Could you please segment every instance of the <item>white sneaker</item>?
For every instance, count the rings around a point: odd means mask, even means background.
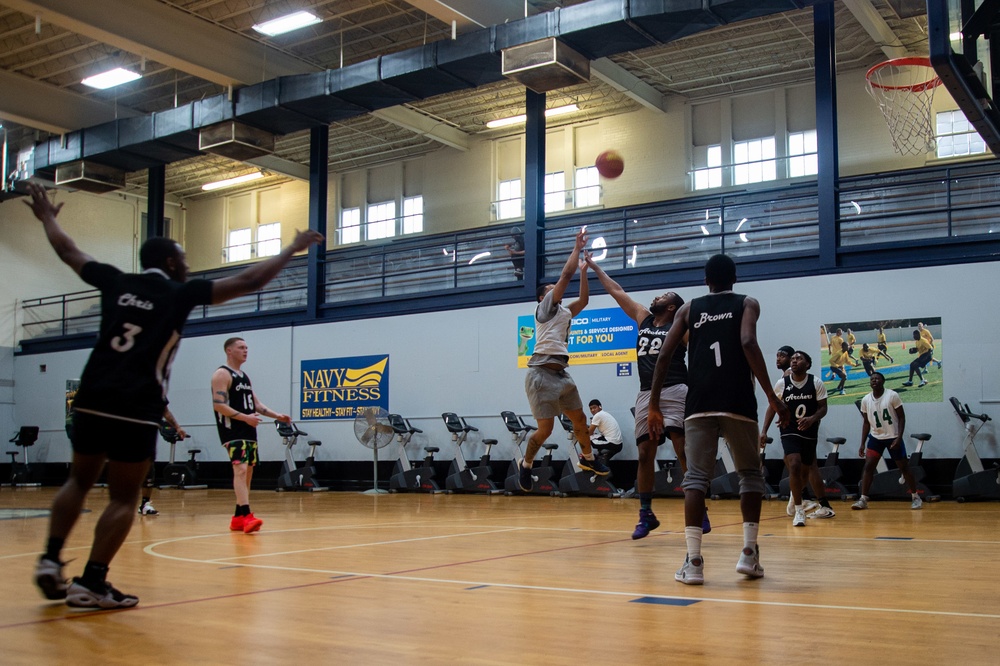
[[[45,598],[51,600],[65,599],[68,585],[62,571],[63,564],[43,557],[39,559],[35,569],[34,578],[35,583]]]
[[[803,512],[808,513],[820,507],[819,503],[815,501],[804,501]]]
[[[911,505],[911,510],[918,510],[922,508],[923,502],[920,497],[917,497],[912,500]]]
[[[753,549],[744,548],[742,552],[736,568],[736,572],[752,578],[760,578],[764,576],[764,571],[759,562],[759,545]]]
[[[868,506],[867,500],[863,498],[860,498],[850,507],[854,510],[867,510]]]
[[[79,608],[97,608],[101,609],[130,608],[138,604],[138,597],[123,593],[115,588],[108,582],[104,582],[104,589],[98,590],[93,590],[84,586],[78,578],[74,578],[67,591],[66,600],[68,606]]]
[[[793,527],[802,527],[806,525],[805,511],[801,509],[796,509],[792,523]]]
[[[151,502],[146,502],[139,507],[138,512],[139,515],[158,515],[158,511],[154,508]]]
[[[705,582],[703,573],[704,561],[700,556],[693,559],[687,556],[684,564],[675,574],[675,580],[687,585],[701,585]]]
[[[790,495],[786,508],[786,512],[788,516],[795,516],[795,511],[794,498]]]
[[[832,518],[836,515],[832,508],[820,506],[817,510],[807,516],[807,518],[811,519],[816,518]]]

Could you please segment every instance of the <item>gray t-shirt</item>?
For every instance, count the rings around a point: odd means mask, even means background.
[[[529,367],[543,365],[556,364],[564,367],[568,367],[568,342],[572,316],[569,309],[552,301],[552,290],[542,298],[535,310],[536,340],[533,354],[528,363]]]

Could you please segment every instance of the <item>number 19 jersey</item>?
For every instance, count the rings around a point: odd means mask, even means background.
[[[729,292],[711,294],[693,299],[689,308],[688,388],[685,415],[730,414],[757,421],[757,408],[753,375],[744,353],[741,340],[741,324],[746,296]]]

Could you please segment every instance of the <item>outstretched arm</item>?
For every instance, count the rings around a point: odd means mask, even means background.
[[[563,268],[559,279],[554,286],[551,297],[552,303],[557,303],[562,300],[566,289],[575,273],[578,269],[580,258],[580,253],[586,245],[587,239],[584,228],[582,228],[577,232],[574,247]]]
[[[219,304],[239,296],[259,290],[274,278],[277,274],[291,259],[297,253],[306,249],[311,245],[320,243],[325,239],[322,235],[312,230],[297,232],[293,241],[278,254],[264,261],[250,266],[234,276],[228,277],[213,281],[212,286],[212,304]]]
[[[275,412],[261,403],[254,392],[254,403],[256,412],[266,417],[275,419],[276,421],[280,421],[286,423],[291,423],[291,417],[284,414]]]
[[[640,323],[650,314],[648,308],[631,298],[620,285],[605,272],[588,252],[586,258],[588,267],[595,273],[608,294],[612,296],[627,316]]]
[[[31,202],[25,202],[32,210],[36,218],[41,221],[48,240],[60,259],[79,275],[84,265],[93,260],[91,256],[81,251],[72,239],[61,227],[55,219],[63,206],[63,203],[56,205],[49,200],[43,187],[35,183],[28,182],[27,186],[31,197]]]
[[[568,308],[572,316],[576,317],[579,313],[583,311],[589,302],[589,281],[587,273],[588,263],[580,259],[578,263],[580,272],[580,285],[578,298],[569,305]]]

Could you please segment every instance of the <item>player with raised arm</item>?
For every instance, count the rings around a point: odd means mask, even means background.
[[[143,243],[139,255],[142,273],[127,274],[84,253],[56,221],[63,204],[53,205],[40,185],[29,183],[30,205],[57,256],[86,282],[101,291],[101,323],[98,339],[83,371],[73,406],[73,459],[68,479],[53,500],[46,548],[35,569],[34,581],[47,599],[65,599],[69,606],[106,609],[135,607],[138,597],[122,592],[107,582],[108,567],[130,531],[142,484],[154,456],[159,425],[167,405],[167,384],[187,314],[197,305],[217,304],[257,290],[269,282],[295,254],[324,239],[315,231],[298,232],[293,242],[274,257],[249,267],[233,276],[213,281],[199,279],[187,281],[188,267],[183,249],[171,238],[152,238]],[[106,467],[109,500],[95,527],[93,543],[82,575],[67,585],[63,575],[62,548],[81,513],[88,492]]]
[[[761,308],[755,298],[732,292],[736,278],[736,265],[730,257],[719,254],[710,258],[705,266],[705,281],[711,293],[695,299],[681,307],[661,348],[651,385],[648,424],[650,436],[657,439],[665,429],[659,398],[672,356],[686,333],[690,332],[688,388],[685,412],[685,447],[688,469],[683,482],[685,493],[685,537],[687,552],[685,562],[675,575],[676,580],[685,584],[703,584],[704,561],[701,551],[705,497],[714,474],[719,438],[724,437],[731,451],[740,479],[740,503],[743,520],[743,548],[736,567],[737,572],[753,578],[763,577],[757,542],[762,499],[765,487],[758,450],[759,438],[754,380],[771,389],[765,362],[757,341],[756,328]],[[789,422],[789,411],[770,389],[765,394],[782,427]]]

